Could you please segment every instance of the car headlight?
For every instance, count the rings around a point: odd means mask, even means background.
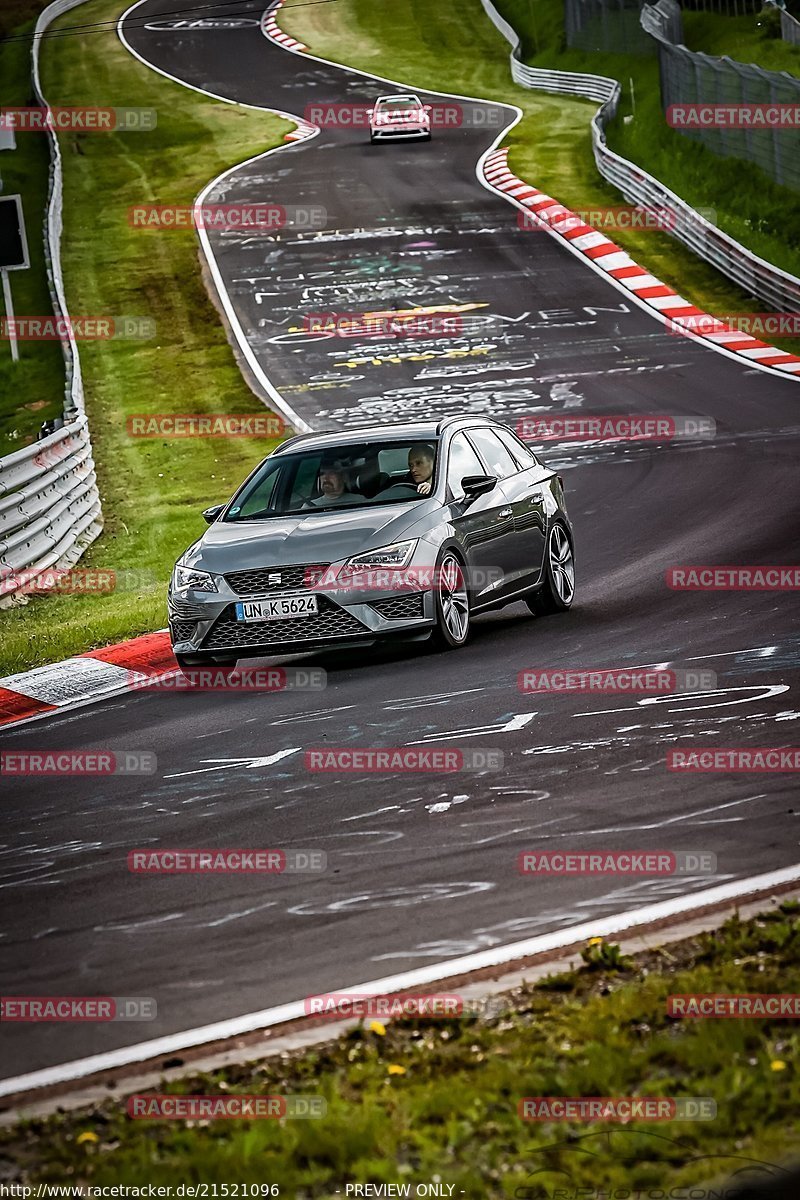
[[[400,542],[355,556],[347,560],[341,569],[340,574],[349,574],[377,568],[388,568],[401,569],[406,566],[412,557],[419,539]]]
[[[172,590],[181,591],[190,588],[197,591],[214,592],[218,591],[215,581],[211,574],[178,564],[174,568],[172,578]]]

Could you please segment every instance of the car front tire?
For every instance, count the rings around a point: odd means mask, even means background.
[[[529,610],[536,615],[545,615],[566,611],[571,607],[575,593],[575,577],[574,554],[571,540],[564,524],[560,521],[554,521],[548,535],[545,562],[545,579],[541,588],[526,600]]]
[[[432,634],[432,644],[436,649],[451,650],[459,648],[467,642],[470,632],[470,599],[462,560],[452,551],[446,551],[437,567],[434,599],[436,614],[436,625]]]

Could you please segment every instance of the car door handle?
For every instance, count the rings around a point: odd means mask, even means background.
[[[499,518],[506,518],[512,516],[512,508],[508,507],[500,510],[498,514]]]

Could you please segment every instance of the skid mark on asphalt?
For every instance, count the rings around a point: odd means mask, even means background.
[[[374,962],[398,959],[446,959],[471,953],[517,940],[539,931],[552,931],[581,923],[593,916],[598,918],[651,903],[658,899],[665,899],[708,887],[708,876],[681,876],[681,878],[645,880],[578,902],[569,908],[550,908],[531,915],[477,928],[462,937],[420,942],[406,949],[389,951],[371,957]],[[722,883],[734,876],[720,874],[715,876],[715,882]]]
[[[453,700],[469,694],[479,694],[487,689],[481,687],[476,687],[457,690],[439,694],[432,694],[393,699],[385,703],[383,707],[387,711],[415,709],[425,707],[432,707],[449,704]]]
[[[348,897],[339,897],[329,902],[310,900],[286,910],[293,915],[309,915],[342,914],[384,908],[406,908],[433,901],[451,901],[494,889],[497,885],[489,881],[448,881],[396,887],[373,891],[364,891]]]

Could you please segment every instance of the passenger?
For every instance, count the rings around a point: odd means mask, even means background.
[[[422,443],[411,446],[408,456],[409,473],[411,481],[416,487],[419,494],[426,495],[430,494],[435,461],[435,450],[430,444]]]
[[[321,465],[317,482],[322,495],[310,501],[313,506],[320,507],[331,507],[357,503],[364,498],[347,489],[344,464],[338,462]]]

